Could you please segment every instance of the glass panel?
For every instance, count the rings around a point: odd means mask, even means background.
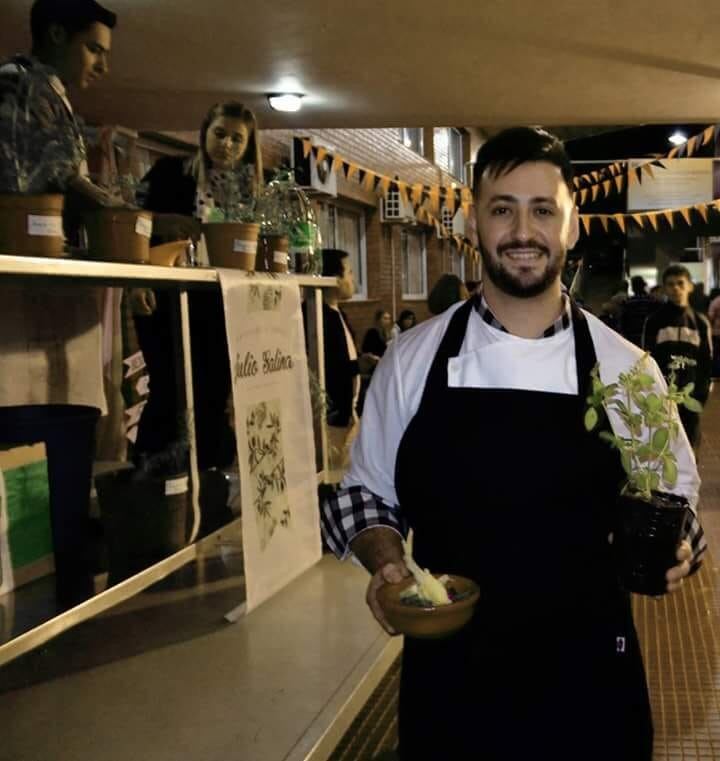
[[[420,233],[406,231],[402,239],[402,273],[403,293],[404,297],[426,297],[426,262],[424,236]]]
[[[335,213],[335,237],[338,248],[348,251],[351,255],[357,290],[357,294],[365,294],[365,272],[362,235],[363,220],[361,214],[336,208]]]

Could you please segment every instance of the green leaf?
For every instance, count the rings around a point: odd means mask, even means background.
[[[685,407],[690,411],[698,413],[702,412],[703,408],[702,404],[698,401],[692,397],[687,397],[682,402]]]
[[[584,419],[584,424],[587,431],[592,431],[598,423],[599,417],[597,411],[592,407],[586,411]]]
[[[655,452],[659,453],[664,449],[667,444],[669,440],[669,431],[665,428],[661,428],[654,432],[652,442],[652,446]]]
[[[659,411],[662,407],[662,401],[658,395],[653,393],[649,393],[646,398],[646,404],[649,411],[654,412]]]
[[[664,461],[662,473],[663,480],[670,486],[675,486],[678,476],[678,469],[676,464],[672,458],[666,458]]]
[[[653,472],[648,475],[648,480],[649,488],[654,491],[658,490],[660,486],[660,476],[657,472]]]
[[[638,448],[637,453],[638,459],[642,462],[648,462],[654,458],[654,453],[652,448],[648,445],[643,445]]]
[[[609,444],[615,448],[619,448],[619,438],[607,431],[601,431],[599,434],[599,438]]]
[[[682,392],[683,393],[688,395],[691,394],[695,387],[695,383],[692,382],[687,384],[687,385],[683,387]]]
[[[621,462],[622,466],[626,473],[630,476],[632,473],[632,459],[629,451],[623,451],[621,454]]]
[[[643,389],[648,389],[652,388],[655,384],[655,380],[652,376],[645,373],[640,373],[637,378],[638,385]]]

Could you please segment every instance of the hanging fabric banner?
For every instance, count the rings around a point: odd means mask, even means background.
[[[624,183],[624,179],[623,175],[617,175],[615,178],[615,183],[617,190],[618,194],[622,192]]]
[[[317,501],[317,481],[308,371],[299,285],[290,276],[280,275],[273,278],[221,268],[218,273],[222,290],[227,329],[243,518],[242,533],[248,611],[252,610],[322,558]]]
[[[342,159],[337,155],[332,159],[331,171],[336,174],[339,172],[343,164]]]
[[[640,214],[634,214],[633,213],[632,218],[641,229],[644,228],[644,215]]]
[[[323,147],[318,147],[316,151],[316,157],[317,163],[321,164],[328,153],[327,149]]]
[[[381,192],[384,197],[387,196],[392,180],[388,177],[383,176],[380,180],[380,186]]]

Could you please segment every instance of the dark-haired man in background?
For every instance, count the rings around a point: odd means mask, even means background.
[[[670,365],[674,357],[685,357],[693,361],[676,372],[677,384],[682,387],[691,382],[695,385],[692,395],[703,406],[708,399],[712,377],[712,330],[708,318],[690,307],[690,297],[693,290],[693,284],[690,272],[686,267],[676,264],[670,266],[664,271],[662,281],[668,301],[646,319],[643,336],[643,347],[653,355],[666,379],[670,374]],[[694,448],[698,449],[701,439],[701,422],[700,413],[689,410],[682,406],[679,412],[687,436]]]
[[[578,308],[562,291],[560,278],[566,255],[578,238],[578,214],[573,202],[572,166],[559,139],[540,129],[520,128],[500,132],[480,148],[475,166],[474,193],[484,279],[476,295],[393,340],[374,373],[347,475],[340,490],[323,505],[324,538],[340,558],[353,553],[372,574],[366,599],[378,622],[392,633],[376,597],[380,587],[407,577],[401,538],[412,527],[415,559],[423,569],[474,578],[481,592],[474,619],[465,629],[444,640],[404,640],[399,715],[400,755],[403,760],[474,759],[505,761],[552,758],[558,761],[651,761],[652,727],[645,677],[628,595],[619,585],[610,542],[614,505],[625,475],[616,452],[582,426],[593,366],[598,362],[603,383],[611,383],[643,354],[596,318]],[[671,444],[680,467],[675,490],[696,505],[699,480],[692,451],[683,433]],[[705,545],[697,520],[678,551],[678,565],[666,572],[669,592],[698,564]],[[610,409],[608,423],[617,435],[628,435],[621,419]],[[651,362],[650,372],[663,384],[659,369]]]
[[[106,411],[102,372],[101,291],[94,287],[70,286],[72,290],[7,280],[0,288],[4,320],[0,321],[0,447],[42,442],[46,445],[58,608],[72,607],[94,593],[90,558],[89,499],[96,424],[100,413]],[[60,137],[52,159],[73,169],[33,192],[66,193],[66,206],[79,211],[118,203],[111,196],[88,180],[82,133],[68,97],[67,88],[85,89],[107,74],[115,15],[93,0],[36,0],[31,11],[32,55],[18,56],[0,65],[0,119],[12,119],[14,108],[21,107],[33,121],[26,128],[42,130],[43,135],[55,130]]]

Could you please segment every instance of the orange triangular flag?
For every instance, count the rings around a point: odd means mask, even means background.
[[[367,171],[363,182],[363,186],[366,190],[371,191],[374,189],[377,177],[373,172]]]
[[[634,214],[633,213],[632,218],[641,229],[645,226],[644,225],[645,215],[641,214]]]
[[[696,147],[698,138],[696,136],[689,139],[687,143],[687,156],[688,158],[692,157]]]
[[[654,179],[655,175],[654,176],[654,171],[651,164],[647,162],[647,164],[642,165],[641,169],[647,173],[650,177]]]
[[[303,139],[302,143],[303,145],[303,159],[307,159],[311,151],[312,147],[312,143],[310,139]]]
[[[684,207],[679,210],[684,219],[688,226],[692,225],[691,218],[691,207]]]
[[[665,217],[666,218],[671,229],[674,229],[674,214],[673,210],[665,210],[662,212]]]
[[[592,201],[596,201],[599,192],[600,186],[596,184],[591,187],[591,193]]]
[[[708,209],[706,204],[697,204],[695,207],[702,217],[704,222],[707,223],[708,221]]]
[[[677,146],[670,150],[668,154],[668,158],[671,159],[675,158],[679,152],[679,147]]]
[[[628,187],[631,187],[636,181],[637,183],[637,177],[634,169],[632,169],[628,171],[627,177]]]
[[[612,216],[614,220],[622,232],[622,233],[626,233],[626,226],[625,219],[623,214],[616,214]]]
[[[463,186],[461,190],[461,203],[466,204],[471,204],[473,200],[472,196],[472,192],[470,188]]]
[[[412,194],[411,192],[412,203],[416,205],[420,204],[422,202],[423,188],[422,183],[417,183],[412,185]]]
[[[611,180],[607,180],[602,184],[606,197],[610,196],[610,192],[612,187],[612,182]]]
[[[710,125],[703,133],[703,137],[702,144],[703,146],[712,140],[714,132],[714,127]]]
[[[358,172],[358,167],[357,165],[353,163],[349,163],[347,171],[347,175],[346,175],[348,180],[351,180],[354,175]]]
[[[331,172],[335,173],[339,172],[343,164],[342,158],[336,155],[333,159],[331,167]]]
[[[439,212],[439,204],[440,190],[439,186],[435,185],[430,187],[429,195],[430,209],[434,212]]]
[[[624,181],[624,177],[621,173],[615,177],[615,183],[617,190],[618,193],[621,193],[623,188]]]
[[[595,183],[596,181],[596,184],[599,180],[600,173],[598,171],[594,171],[590,173]]]
[[[579,187],[581,183],[581,177],[574,177],[573,182],[575,188],[579,188]]]
[[[408,197],[408,193],[409,187],[408,183],[401,181],[396,181],[401,200],[404,205],[409,205]]]
[[[461,204],[461,206],[464,217],[466,219],[470,216],[470,212],[472,207],[472,203],[470,202],[466,202]]]
[[[606,215],[598,215],[605,232],[607,233],[608,231],[608,216]]]
[[[645,215],[656,232],[658,231],[658,223],[657,214],[655,213],[650,213],[646,215]]]
[[[588,195],[589,192],[587,188],[580,190],[580,200],[579,204],[580,206],[584,205],[587,199]]]
[[[580,215],[580,219],[583,227],[585,231],[586,235],[590,236],[590,231],[591,225],[592,215]]]
[[[317,150],[316,154],[316,158],[318,163],[322,163],[324,159],[328,152],[326,148],[322,147],[318,147]]]
[[[381,191],[383,196],[386,196],[389,190],[392,180],[388,177],[383,176],[380,180],[380,185]]]

